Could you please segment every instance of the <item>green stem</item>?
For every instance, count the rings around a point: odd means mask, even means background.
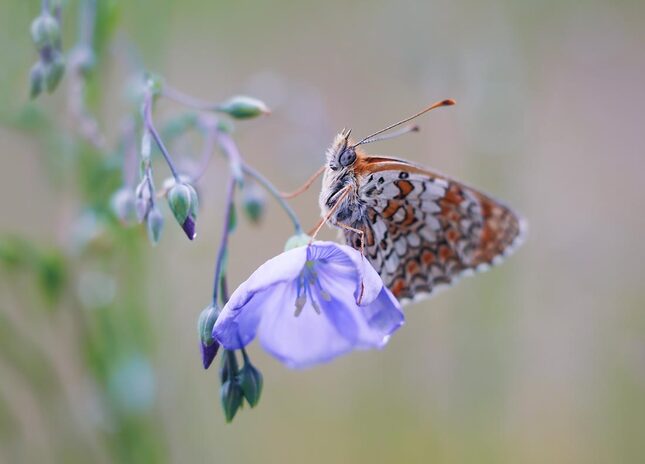
[[[294,211],[271,182],[266,179],[263,175],[246,163],[242,162],[242,170],[248,175],[252,177],[262,185],[277,201],[290,218],[294,226],[296,234],[302,234],[303,232],[302,228],[295,212]]]

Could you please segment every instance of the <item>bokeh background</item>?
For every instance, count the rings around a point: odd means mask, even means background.
[[[604,1],[389,1],[263,2],[177,1],[99,2],[109,13],[100,32],[108,38],[91,81],[89,101],[111,146],[115,146],[124,115],[131,111],[124,96],[133,60],[160,74],[175,87],[212,102],[243,92],[265,100],[273,110],[272,116],[237,124],[236,138],[246,159],[284,190],[294,189],[322,164],[324,150],[339,129],[349,127],[364,136],[441,98],[456,98],[458,105],[423,117],[421,133],[369,146],[374,153],[404,157],[444,172],[506,200],[530,220],[528,242],[502,266],[407,309],[407,323],[382,352],[360,352],[307,371],[289,371],[254,345],[249,352],[266,377],[263,398],[254,411],[246,408],[227,426],[220,411],[217,372],[201,368],[195,327],[198,313],[209,303],[214,260],[221,227],[226,165],[216,158],[200,184],[202,203],[196,242],[188,242],[165,210],[167,223],[161,243],[152,249],[141,226],[122,230],[97,214],[119,181],[103,182],[118,171],[118,160],[95,153],[79,141],[67,111],[67,80],[53,95],[28,102],[28,71],[36,56],[27,31],[40,6],[35,0],[0,0],[0,34],[0,459],[4,462],[68,462],[547,463],[645,462],[645,249],[643,245],[645,146],[645,3],[634,0]],[[266,259],[279,252],[291,231],[282,211],[268,199],[266,218],[258,228],[241,219],[232,239],[229,282],[235,286]],[[313,225],[318,217],[317,185],[292,203],[306,226]],[[74,44],[78,1],[64,5],[64,48]],[[178,105],[162,102],[155,117],[161,121],[183,111]],[[192,141],[174,149],[190,157]]]

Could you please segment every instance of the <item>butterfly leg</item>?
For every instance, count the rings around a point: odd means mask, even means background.
[[[310,243],[314,241],[315,238],[325,223],[327,223],[333,215],[341,205],[344,200],[349,194],[352,188],[351,186],[347,186],[338,193],[338,198],[333,206],[318,224],[311,235]]]
[[[351,231],[359,235],[360,239],[360,252],[363,257],[364,255],[365,233],[363,230],[352,227],[346,224],[338,222],[336,225],[341,228],[344,229]]]

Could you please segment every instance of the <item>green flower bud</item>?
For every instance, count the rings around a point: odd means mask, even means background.
[[[169,205],[177,221],[180,225],[184,223],[190,212],[191,204],[191,193],[187,184],[177,183],[168,191],[167,196]]]
[[[220,390],[221,403],[225,414],[226,422],[230,423],[233,419],[239,408],[241,407],[243,398],[243,392],[241,387],[235,379],[230,379],[223,383]]]
[[[292,249],[308,245],[311,241],[311,237],[304,233],[294,235],[287,240],[284,250],[288,251]]]
[[[177,183],[168,190],[167,197],[169,205],[176,219],[190,240],[193,240],[195,236],[195,221],[197,216],[198,206],[198,197],[194,188],[189,183]]]
[[[236,96],[217,106],[214,110],[225,113],[236,119],[247,119],[256,117],[265,114],[270,114],[270,111],[264,102],[254,98],[245,96]]]
[[[156,245],[159,241],[161,233],[163,228],[164,222],[163,216],[159,210],[155,205],[148,213],[147,218],[147,226],[149,239],[152,245]]]
[[[247,356],[245,363],[239,374],[238,380],[240,384],[243,394],[250,406],[253,407],[258,404],[262,390],[263,384],[263,377],[259,370],[250,363]]]
[[[223,384],[229,380],[237,377],[239,369],[237,359],[235,355],[234,351],[226,350],[223,355],[219,373],[220,377],[220,382]]]
[[[44,78],[46,86],[48,92],[51,93],[55,90],[63,76],[65,69],[65,61],[63,55],[58,51],[53,51],[51,59],[48,63],[45,64],[45,73]]]
[[[201,342],[203,345],[208,346],[212,344],[215,340],[212,336],[212,329],[220,313],[220,311],[218,307],[211,304],[204,309],[200,314],[198,322],[198,329]]]
[[[265,207],[265,198],[264,191],[254,182],[247,178],[243,191],[243,201],[244,211],[251,222],[255,224],[259,223],[264,213]]]
[[[211,304],[202,311],[199,317],[198,324],[198,331],[200,339],[200,346],[203,364],[204,369],[208,369],[216,355],[219,348],[219,344],[212,336],[212,330],[215,323],[220,312],[218,307],[212,304]]]
[[[44,83],[44,67],[40,61],[39,61],[33,65],[31,69],[29,78],[30,82],[30,96],[32,99],[35,98],[42,92]]]
[[[37,48],[40,49],[46,46],[57,48],[60,43],[60,27],[58,21],[48,13],[44,13],[34,19],[31,25],[31,36]]]

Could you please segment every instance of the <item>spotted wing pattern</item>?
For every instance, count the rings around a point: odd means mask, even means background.
[[[367,211],[361,223],[354,226],[364,232],[366,256],[398,299],[411,300],[430,295],[443,285],[453,284],[460,276],[487,269],[491,264],[496,264],[519,244],[522,236],[523,222],[512,210],[486,195],[450,179],[400,160],[379,158],[368,158],[357,166],[358,196]],[[360,234],[345,229],[346,242],[360,249]]]

